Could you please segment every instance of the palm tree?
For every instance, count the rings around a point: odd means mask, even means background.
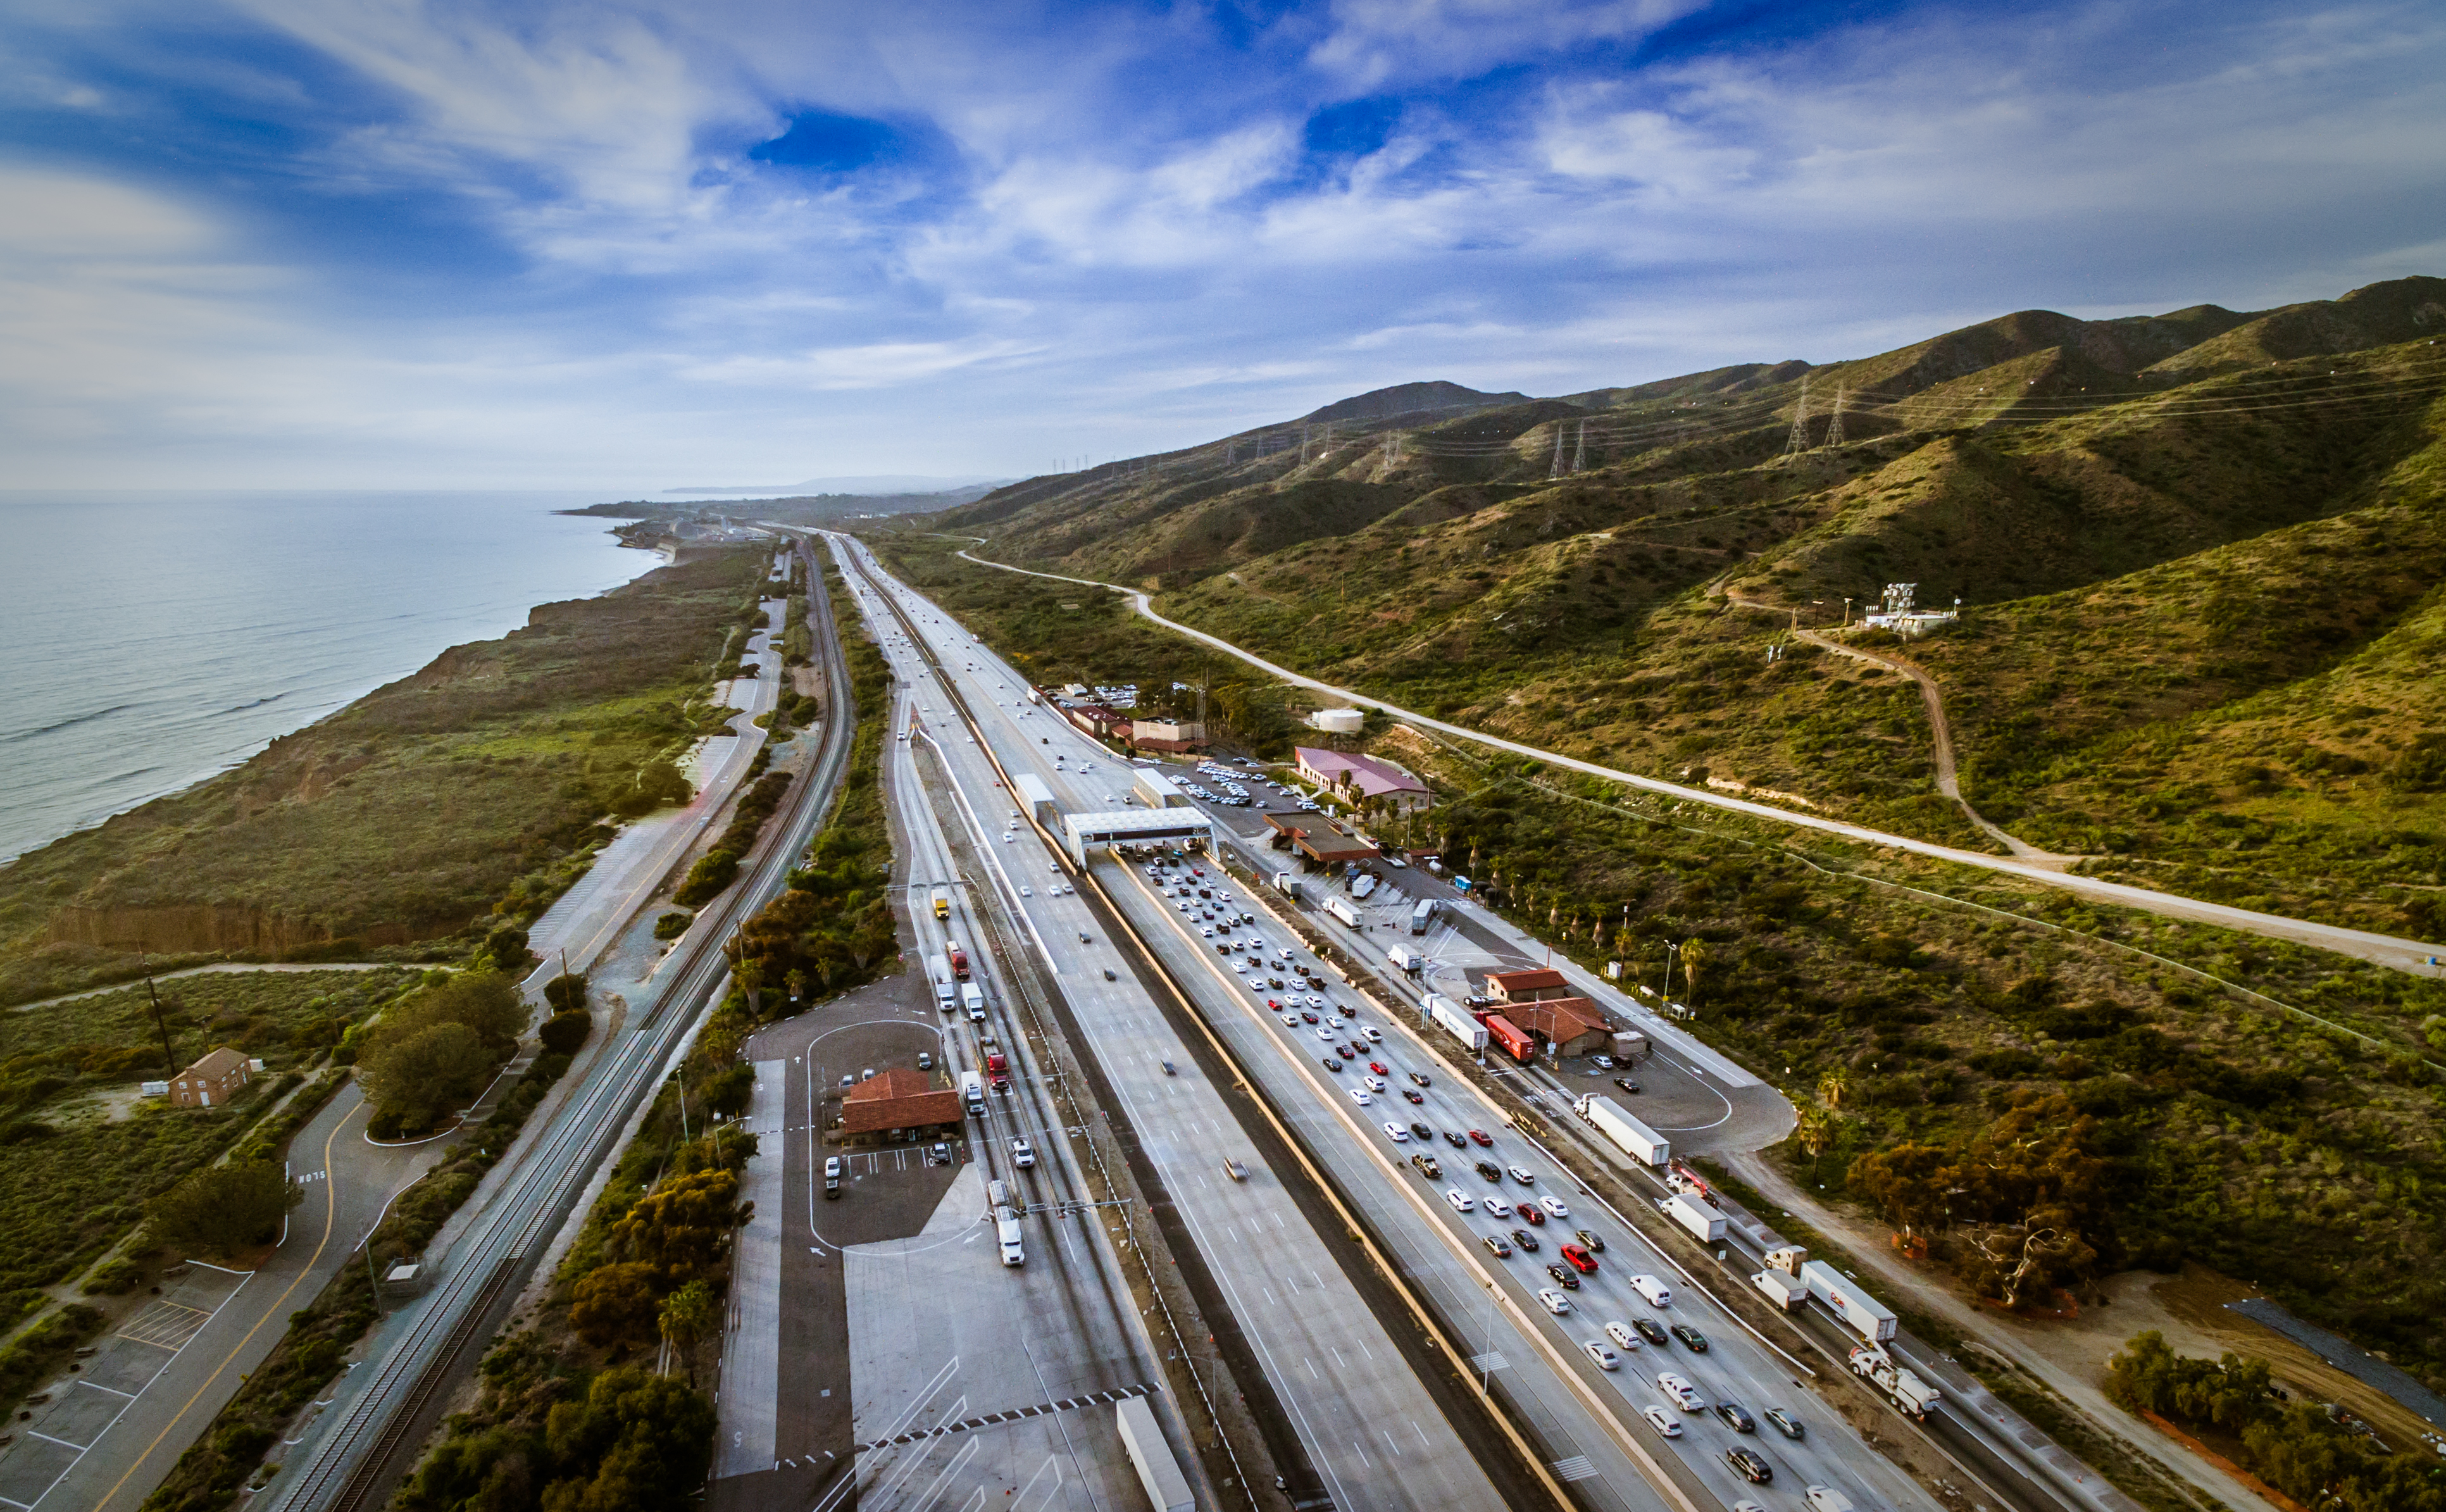
[[[1684,942],[1679,953],[1685,980],[1684,992],[1686,1003],[1694,1015],[1697,1011],[1699,992],[1704,969],[1708,963],[1706,947],[1701,939],[1693,937]]]
[[[693,1280],[673,1293],[664,1303],[659,1315],[660,1332],[673,1354],[685,1361],[689,1384],[695,1386],[695,1344],[712,1331],[718,1320],[718,1308],[711,1291],[703,1280]]]
[[[1816,1091],[1817,1099],[1829,1109],[1839,1109],[1848,1085],[1847,1079],[1840,1070],[1830,1070],[1821,1077]]]

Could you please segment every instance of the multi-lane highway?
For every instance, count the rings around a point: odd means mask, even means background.
[[[979,860],[1017,924],[1015,946],[1033,951],[1064,1000],[1120,1116],[1136,1130],[1142,1152],[1221,1290],[1298,1445],[1297,1462],[1280,1467],[1291,1484],[1344,1507],[1496,1508],[1507,1504],[1343,1268],[1342,1260],[1288,1188],[1297,1181],[1240,1125],[1238,1113],[1130,967],[1129,951],[1111,937],[1111,922],[1015,814],[1001,780],[875,589],[864,588],[895,671],[914,691],[915,732],[894,746],[901,762],[939,758],[951,802],[981,850]],[[928,876],[923,868],[912,871],[912,912],[929,924]],[[1228,1176],[1225,1162],[1235,1162],[1245,1179]]]
[[[819,748],[742,869],[742,881],[703,912],[656,980],[660,991],[649,1001],[633,1004],[618,1039],[586,1063],[578,1083],[528,1129],[462,1211],[456,1238],[432,1263],[439,1276],[428,1294],[392,1314],[368,1342],[366,1366],[342,1377],[332,1404],[284,1464],[268,1503],[281,1512],[348,1512],[387,1500],[387,1484],[405,1469],[405,1453],[446,1386],[472,1364],[512,1298],[598,1165],[612,1154],[629,1116],[678,1055],[695,1020],[723,992],[728,976],[719,944],[783,885],[790,866],[806,846],[846,763],[854,722],[846,698],[848,676],[833,635],[821,579],[809,558],[812,617],[834,693]]]
[[[1355,1205],[1456,1337],[1464,1339],[1511,1412],[1534,1436],[1577,1499],[1593,1504],[1708,1506],[1749,1497],[1770,1506],[1796,1503],[1804,1484],[1843,1486],[1865,1505],[1929,1506],[1933,1501],[1830,1414],[1811,1414],[1793,1382],[1801,1369],[1707,1304],[1681,1295],[1662,1310],[1637,1300],[1626,1284],[1634,1273],[1673,1274],[1633,1233],[1609,1219],[1596,1229],[1609,1243],[1561,1315],[1548,1312],[1536,1293],[1563,1290],[1542,1266],[1558,1262],[1555,1233],[1588,1222],[1584,1213],[1538,1227],[1488,1219],[1482,1201],[1549,1194],[1570,1207],[1577,1183],[1527,1142],[1511,1136],[1499,1112],[1461,1080],[1426,1069],[1429,1087],[1409,1086],[1403,1073],[1431,1064],[1402,1024],[1360,1020],[1385,1038],[1369,1051],[1392,1073],[1365,1106],[1356,1100],[1365,1061],[1326,1070],[1326,1035],[1346,1048],[1351,1030],[1308,1022],[1270,979],[1298,980],[1298,966],[1323,971],[1236,883],[1232,901],[1158,893],[1185,874],[1167,868],[1159,879],[1109,857],[1094,864],[1093,879],[1117,904],[1323,1166],[1327,1180]],[[1025,698],[1025,684],[934,607],[892,585],[932,659],[906,676],[948,675],[1006,767],[1044,780],[1065,809],[1111,809],[1131,774],[1106,752]],[[1669,1414],[1683,1432],[1668,1441],[1648,1424],[1641,1408],[1668,1401],[1653,1377],[1668,1370],[1692,1380],[1711,1401],[1736,1399],[1751,1413],[1779,1404],[1811,1426],[1804,1439],[1736,1432],[1712,1415]],[[1697,1327],[1709,1342],[1704,1356],[1677,1344],[1613,1345],[1602,1324],[1642,1316]],[[1226,956],[1203,931],[1253,912],[1262,921],[1232,932],[1266,939],[1266,991],[1249,990],[1244,951]],[[1737,1478],[1722,1456],[1737,1446],[1763,1456],[1777,1479],[1761,1488]],[[1442,1177],[1431,1182],[1407,1162],[1421,1143],[1406,1126],[1414,1119],[1429,1126]],[[1486,1182],[1474,1168],[1478,1158],[1521,1167],[1533,1181]],[[1607,1371],[1582,1347],[1597,1339],[1615,1351],[1618,1369]],[[1011,847],[1052,865],[1028,826]],[[1515,1226],[1541,1239],[1534,1257],[1510,1239]],[[1252,1301],[1241,1321],[1285,1303],[1279,1295]],[[1495,1257],[1482,1238],[1499,1230],[1514,1253]],[[1305,992],[1347,1010],[1348,993]],[[1471,1201],[1464,1215],[1443,1195],[1450,1189]],[[1493,1147],[1468,1143],[1468,1128],[1485,1131]],[[1412,1105],[1394,1089],[1406,1085],[1421,1101]],[[1398,1143],[1382,1125],[1402,1125]]]

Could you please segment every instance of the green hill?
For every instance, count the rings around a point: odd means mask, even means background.
[[[2421,928],[2446,803],[2418,753],[2446,739],[2446,684],[2417,675],[2437,573],[2446,279],[2409,277],[2273,312],[2189,309],[2101,322],[2027,310],[1851,362],[1750,364],[1549,400],[1410,384],[1197,447],[1009,487],[924,524],[985,538],[991,559],[1154,589],[1159,611],[1302,670],[1453,719],[1658,776],[1705,775],[1794,795],[1822,812],[1957,843],[1986,843],[1935,789],[1928,722],[1901,678],[1792,640],[1796,625],[1839,634],[1892,582],[1915,583],[1922,606],[1963,605],[1962,622],[1910,648],[1946,690],[1968,802],[2024,838],[2136,879],[2177,876],[2301,914],[2396,932]],[[1092,635],[1054,672],[1127,672],[1086,665]]]

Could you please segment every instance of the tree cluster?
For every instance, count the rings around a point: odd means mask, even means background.
[[[528,1006],[505,973],[461,973],[399,1000],[377,1022],[359,1049],[360,1081],[375,1112],[369,1126],[380,1138],[430,1129],[473,1101],[515,1046],[528,1021]]]
[[[2018,1102],[1964,1144],[1952,1145],[1910,1141],[1861,1156],[1852,1164],[1849,1184],[1878,1208],[1903,1236],[1927,1238],[1978,1293],[2013,1307],[2040,1303],[2060,1289],[2092,1278],[2101,1244],[2111,1244],[2109,1162],[2097,1152],[2098,1122],[2078,1113],[2064,1097],[2053,1094]]]
[[[303,1188],[279,1165],[267,1162],[234,1161],[202,1168],[153,1200],[146,1210],[154,1240],[182,1252],[227,1256],[276,1238],[284,1215],[303,1201]]]
[[[2446,1512],[2446,1467],[2429,1455],[2391,1454],[2346,1430],[2316,1406],[2289,1402],[2272,1383],[2267,1361],[2228,1352],[2217,1361],[2180,1356],[2154,1331],[2137,1334],[2110,1362],[2107,1390],[2127,1410],[2151,1412],[2183,1427],[2225,1440],[2236,1462],[2302,1504],[2355,1512]]]
[[[683,908],[696,908],[720,894],[735,879],[741,860],[756,843],[764,823],[788,791],[793,775],[786,772],[764,772],[740,800],[732,819],[713,849],[695,863],[673,898]]]

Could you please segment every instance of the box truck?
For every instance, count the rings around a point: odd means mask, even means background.
[[[1831,1310],[1845,1325],[1871,1344],[1880,1344],[1893,1338],[1897,1328],[1894,1314],[1850,1279],[1825,1262],[1813,1260],[1802,1263],[1799,1274],[1811,1295]]]
[[[1353,879],[1349,888],[1354,898],[1364,900],[1375,891],[1378,885],[1378,879],[1371,873],[1361,873]]]
[[[1797,1308],[1808,1295],[1807,1287],[1797,1277],[1781,1270],[1768,1269],[1751,1276],[1751,1283],[1777,1307],[1787,1312]]]
[[[1272,883],[1276,891],[1290,898],[1299,898],[1302,895],[1301,879],[1293,873],[1287,871],[1274,873]]]
[[[1688,1197],[1678,1194],[1661,1205],[1667,1218],[1703,1242],[1711,1244],[1722,1241],[1727,1222],[1722,1215],[1704,1205],[1691,1201]]]
[[[1670,1158],[1669,1143],[1608,1097],[1591,1094],[1573,1099],[1574,1111],[1634,1159],[1651,1167],[1665,1165]]]
[[[1437,900],[1433,898],[1421,898],[1413,905],[1410,921],[1410,933],[1415,936],[1426,934],[1436,914]]]
[[[1430,993],[1423,1000],[1423,1005],[1432,1018],[1475,1052],[1483,1050],[1488,1039],[1486,1029],[1478,1020],[1446,996],[1439,993]]]
[[[931,899],[934,917],[940,920],[948,920],[950,913],[949,887],[938,885],[932,889]]]
[[[1425,962],[1423,956],[1402,945],[1396,944],[1387,948],[1386,958],[1393,966],[1408,974],[1415,976],[1421,973]]]
[[[955,1011],[957,994],[947,965],[940,960],[930,962],[929,969],[935,1001],[940,1011],[948,1012]]]
[[[1325,907],[1327,914],[1354,930],[1362,927],[1362,917],[1357,907],[1347,899],[1339,896],[1327,898]]]
[[[978,1072],[972,1070],[961,1072],[961,1087],[964,1106],[969,1115],[982,1117],[986,1110],[985,1095],[982,1080]]]
[[[973,982],[966,982],[960,989],[961,1001],[969,1020],[973,1023],[983,1023],[986,1018],[986,1000],[980,986]]]

